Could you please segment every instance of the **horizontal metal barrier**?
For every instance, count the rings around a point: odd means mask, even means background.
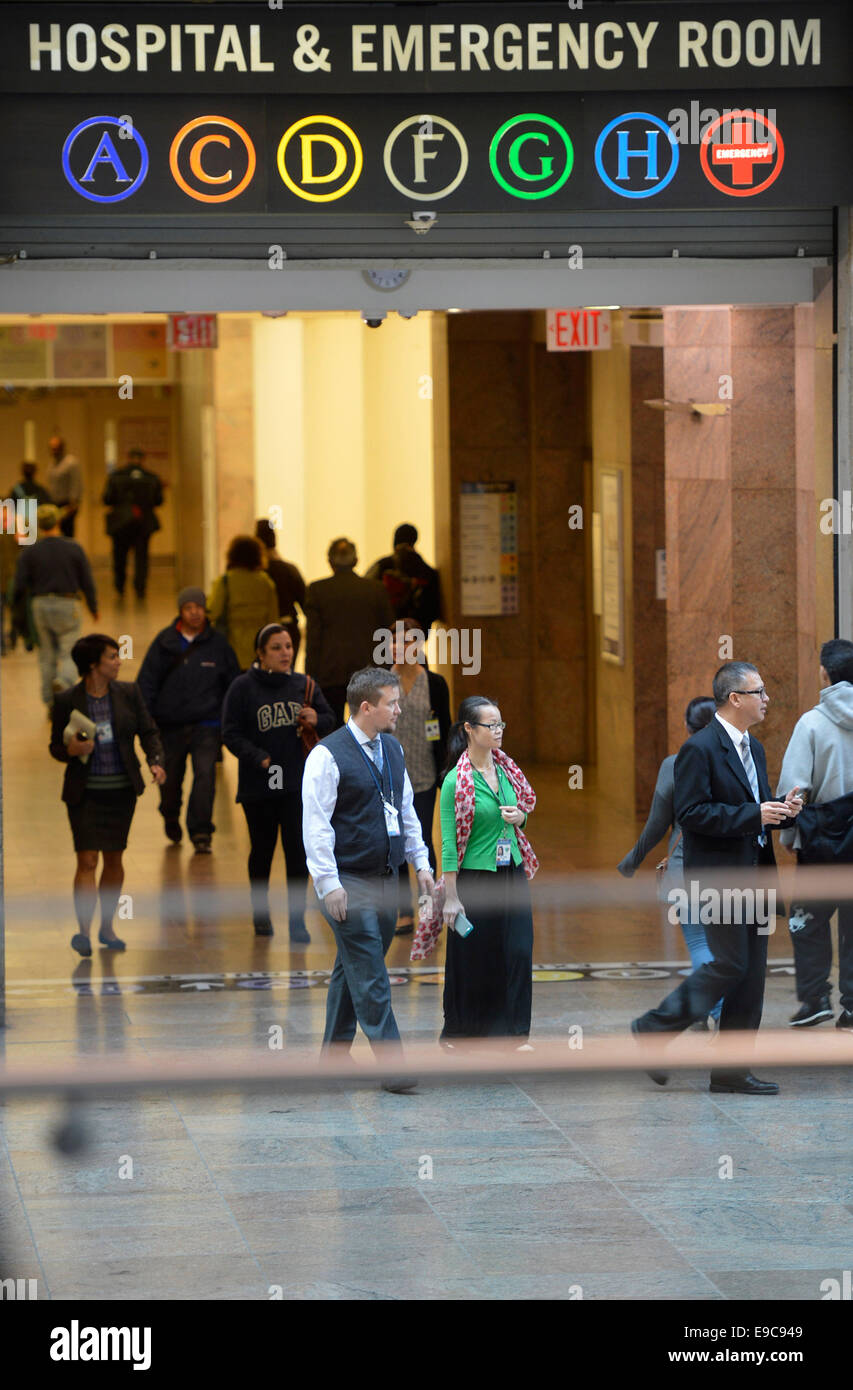
[[[645,1035],[638,1041],[629,1036],[592,1037],[572,1031],[567,1040],[537,1043],[531,1052],[515,1051],[511,1039],[460,1041],[449,1054],[434,1044],[384,1048],[363,1060],[339,1056],[317,1057],[304,1051],[270,1052],[268,1048],[213,1055],[162,1054],[143,1061],[86,1056],[50,1064],[17,1063],[0,1066],[0,1097],[56,1093],[77,1099],[92,1094],[128,1094],[154,1090],[267,1089],[278,1086],[314,1089],[336,1082],[351,1086],[374,1085],[389,1077],[412,1076],[422,1083],[489,1080],[511,1077],[565,1077],[585,1073],[634,1072],[655,1069],[673,1071],[775,1067],[853,1067],[853,1034],[830,1032],[821,1034],[768,1030],[760,1033],[732,1032],[715,1034]]]

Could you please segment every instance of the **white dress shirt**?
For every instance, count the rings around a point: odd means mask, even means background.
[[[341,771],[331,753],[322,743],[315,746],[306,759],[302,787],[303,815],[303,838],[308,869],[318,898],[323,899],[331,892],[342,887],[334,854],[335,833],[330,820],[335,808]],[[404,836],[405,859],[414,865],[416,870],[429,869],[429,859],[418,818],[414,810],[412,785],[404,767],[401,819]],[[367,734],[350,717],[347,727],[369,758],[374,761]]]
[[[714,716],[719,722],[729,735],[735,746],[742,761],[741,747],[742,748],[743,733],[732,724],[724,718],[716,711]]]
[[[717,712],[715,712],[715,717],[726,730],[731,738],[745,772],[746,770],[743,760],[743,744],[744,734]],[[766,843],[766,834],[762,820],[761,830],[758,836],[758,841],[763,847]],[[756,802],[760,807],[760,792]],[[759,779],[756,766],[756,781]],[[750,754],[751,752],[751,738],[750,740]]]

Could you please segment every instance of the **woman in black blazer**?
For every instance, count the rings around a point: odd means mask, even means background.
[[[91,634],[78,640],[70,654],[82,679],[76,685],[56,695],[53,707],[50,753],[58,761],[67,763],[61,799],[67,804],[77,861],[73,892],[78,928],[70,943],[81,956],[91,956],[90,930],[97,897],[102,910],[98,941],[108,949],[123,951],[127,944],[116,936],[112,923],[124,878],[122,859],[138,797],[145,788],[134,748],[134,737],[140,737],[155,783],[165,782],[162,741],[136,684],[116,680],[120,668],[119,643],[103,634]],[[74,710],[87,717],[97,726],[94,738],[76,732],[67,743],[62,735]],[[99,853],[104,857],[100,881],[95,885]]]
[[[400,714],[394,734],[403,747],[413,791],[414,808],[420,822],[433,874],[437,868],[432,838],[432,829],[438,782],[446,757],[448,733],[451,725],[448,686],[443,677],[428,670],[423,649],[425,635],[421,623],[413,618],[406,618],[395,626],[393,670],[400,679]],[[405,935],[413,932],[414,910],[409,873],[401,873],[397,935]]]

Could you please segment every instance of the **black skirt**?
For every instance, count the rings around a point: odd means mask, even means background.
[[[87,789],[80,804],[67,807],[73,838],[75,852],[93,851],[108,852],[119,852],[126,848],[128,836],[136,805],[137,797],[133,787],[97,790]]]
[[[533,927],[528,884],[523,867],[512,865],[494,870],[459,870],[457,881],[458,894],[474,930],[464,939],[452,930],[448,930],[445,971],[444,1002],[445,1022],[441,1038],[510,1036],[524,1042],[530,1031],[532,1000]]]

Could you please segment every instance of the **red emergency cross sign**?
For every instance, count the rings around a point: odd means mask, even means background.
[[[546,343],[548,351],[587,351],[609,348],[611,344],[610,310],[594,308],[547,309],[546,322]]]
[[[709,181],[716,187],[731,196],[753,196],[770,186],[780,174],[784,160],[784,144],[776,126],[761,114],[750,110],[743,110],[727,114],[710,123],[703,134],[700,152],[701,167]],[[721,128],[730,130],[729,140],[714,140],[715,133]],[[731,173],[720,178],[715,171],[728,168]],[[761,178],[760,168],[768,170],[767,177]]]
[[[717,167],[724,165],[731,167],[733,186],[751,186],[755,183],[754,164],[772,165],[773,159],[773,149],[768,139],[762,142],[756,140],[754,123],[740,118],[732,121],[731,143],[716,143],[711,146],[711,165]]]

